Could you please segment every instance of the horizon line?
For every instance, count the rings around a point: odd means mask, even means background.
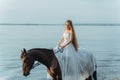
[[[72,25],[86,25],[84,26],[91,25],[98,25],[111,26],[120,26],[120,23],[75,23]],[[42,24],[36,23],[0,23],[0,25],[65,25],[63,24],[56,24],[50,23],[48,24],[49,23],[44,24],[46,23]]]

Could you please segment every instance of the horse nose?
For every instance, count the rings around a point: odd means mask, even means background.
[[[24,76],[27,74],[23,73],[23,77]]]
[[[23,74],[26,78],[29,74],[30,73],[23,73]]]

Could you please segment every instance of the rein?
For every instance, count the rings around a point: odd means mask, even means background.
[[[36,63],[32,66],[32,69],[40,65],[42,63],[38,62]]]
[[[58,46],[53,50],[55,54],[59,52],[62,53],[63,53],[63,48],[62,48],[59,46]]]

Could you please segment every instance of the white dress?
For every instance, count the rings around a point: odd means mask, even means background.
[[[72,43],[71,43],[64,48],[62,53],[60,52],[56,53],[56,56],[59,62],[61,68],[62,74],[62,80],[85,80],[85,78],[89,77],[87,76],[94,74],[92,73],[96,70],[95,66],[96,64],[95,60],[96,61],[94,57],[93,57],[91,53],[84,49],[78,49],[78,51],[76,51]],[[63,34],[64,40],[60,45],[62,46],[67,44],[70,39],[71,35],[71,34],[66,32]],[[56,51],[58,47],[58,45],[54,50],[55,53]]]

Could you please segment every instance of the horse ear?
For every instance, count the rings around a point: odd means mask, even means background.
[[[23,52],[27,54],[27,52],[25,48],[23,48]]]
[[[27,52],[25,48],[24,47],[22,51],[21,49],[22,54],[21,55],[21,59],[27,55]]]

